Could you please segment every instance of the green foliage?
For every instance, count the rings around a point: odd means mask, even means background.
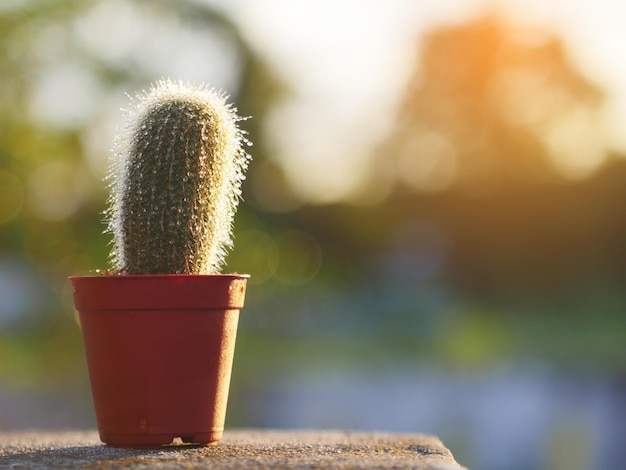
[[[227,249],[232,246],[231,235],[232,222],[241,192],[240,188],[249,157],[243,149],[246,140],[237,125],[239,118],[233,108],[226,104],[224,95],[206,87],[196,87],[180,82],[161,80],[147,93],[141,95],[127,114],[127,124],[117,143],[118,151],[113,165],[110,201],[110,229],[114,236],[113,260],[118,271],[127,274],[207,274],[219,272],[224,262]]]

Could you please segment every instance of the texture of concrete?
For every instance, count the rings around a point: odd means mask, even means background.
[[[101,444],[96,431],[78,432],[24,432],[0,433],[0,469],[73,469],[77,468],[96,469],[181,469],[194,468],[319,469],[323,468],[346,469],[406,469],[429,470],[462,470],[460,466],[438,438],[429,435],[319,431],[227,430],[221,442],[214,446],[206,447],[175,445],[149,450],[112,448]]]

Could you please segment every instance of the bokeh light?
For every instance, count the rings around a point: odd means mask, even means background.
[[[8,223],[12,220],[19,214],[22,207],[24,197],[22,184],[18,178],[13,174],[7,171],[0,170],[0,225]]]
[[[274,238],[272,247],[268,261],[272,272],[279,280],[287,284],[303,284],[309,282],[317,275],[322,263],[322,254],[321,249],[317,241],[308,233],[296,230],[289,230],[280,234]]]

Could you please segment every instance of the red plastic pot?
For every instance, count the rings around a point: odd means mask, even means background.
[[[112,446],[127,447],[156,447],[169,444],[177,437],[184,442],[208,445],[219,441],[222,436],[229,388],[239,311],[243,306],[248,275],[160,275],[116,276],[99,276],[71,277],[76,308],[79,312],[99,433],[102,441]]]

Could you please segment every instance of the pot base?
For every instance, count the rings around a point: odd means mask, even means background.
[[[182,436],[173,434],[116,434],[100,433],[100,439],[106,444],[112,447],[121,448],[137,448],[154,449],[173,444],[175,440],[179,439],[185,444],[189,444],[203,446],[214,446],[222,439],[223,431],[216,431],[214,432],[206,433],[190,434]]]

